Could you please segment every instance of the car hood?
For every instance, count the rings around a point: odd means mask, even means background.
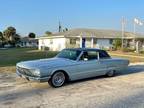
[[[29,68],[30,69],[35,68],[33,69],[37,68],[41,68],[46,67],[48,68],[59,67],[71,65],[76,62],[68,59],[62,58],[51,58],[49,59],[44,59],[34,60],[21,62],[17,63],[17,66],[25,68]]]

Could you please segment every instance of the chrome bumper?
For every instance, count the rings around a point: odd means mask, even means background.
[[[51,77],[50,76],[46,77],[41,77],[43,78],[39,77],[33,77],[22,74],[17,71],[16,70],[16,74],[20,77],[27,79],[29,81],[43,82],[48,82],[48,81]]]

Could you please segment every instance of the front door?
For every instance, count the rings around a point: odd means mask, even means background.
[[[82,38],[82,48],[85,48],[85,44],[86,40],[85,38]]]
[[[77,66],[74,68],[76,68],[76,72],[74,73],[73,74],[73,78],[75,79],[79,79],[91,77],[102,75],[104,74],[104,71],[106,71],[106,65],[102,64],[101,63],[98,59],[98,52],[94,51],[85,51],[87,52],[83,52],[83,54],[78,62]]]

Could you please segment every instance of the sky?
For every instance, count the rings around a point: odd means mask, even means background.
[[[16,28],[18,33],[23,36],[27,36],[29,32],[34,32],[38,36],[44,35],[45,31],[57,32],[58,30],[58,25],[59,21],[60,21],[63,28],[67,27],[67,28],[71,29],[78,28],[87,28],[102,29],[106,29],[121,30],[121,21],[122,15],[126,20],[126,31],[133,31],[133,20],[134,18],[138,18],[142,21],[144,21],[144,0],[0,0],[1,5],[0,8],[0,31],[1,31],[5,30],[8,26],[12,26]],[[144,33],[144,27],[142,26],[136,26],[136,32]]]

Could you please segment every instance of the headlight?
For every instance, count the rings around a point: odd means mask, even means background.
[[[33,75],[36,76],[40,76],[40,70],[38,69],[32,69],[30,70]]]

